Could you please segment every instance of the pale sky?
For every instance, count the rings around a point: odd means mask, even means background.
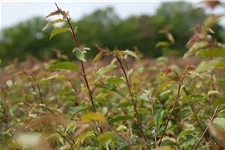
[[[160,5],[161,3],[167,0],[152,0],[138,1],[126,0],[120,1],[116,0],[112,1],[108,0],[100,0],[96,1],[92,0],[74,1],[59,1],[55,0],[60,7],[64,10],[69,10],[71,18],[74,20],[80,19],[83,15],[88,14],[92,12],[97,9],[106,8],[104,7],[110,6],[114,7],[115,11],[121,18],[125,18],[131,15],[150,14],[154,14],[156,10]],[[31,1],[26,0],[18,2],[20,0],[0,0],[0,10],[1,8],[0,17],[0,29],[11,26],[17,23],[36,16],[45,16],[56,9],[53,1],[44,2],[36,1]],[[225,14],[225,9],[218,8],[215,12],[221,13]],[[196,4],[194,5],[199,5],[196,0],[191,2]],[[224,19],[220,22],[225,26],[225,21]]]

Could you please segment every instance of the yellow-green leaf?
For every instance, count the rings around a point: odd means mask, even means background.
[[[197,54],[197,56],[202,57],[225,57],[225,49],[223,48],[216,48],[214,49],[208,49],[200,50]]]
[[[55,25],[53,24],[64,22],[64,20],[60,19],[56,19],[58,20],[48,22],[45,27],[44,27],[42,31],[46,30],[46,29],[52,25]]]
[[[167,47],[171,44],[169,42],[165,41],[159,41],[161,42],[157,42],[156,47]]]
[[[106,132],[102,134],[98,137],[98,141],[101,148],[110,144],[112,140],[114,135],[116,134],[112,132]]]
[[[194,43],[189,49],[187,53],[184,53],[186,54],[182,57],[185,58],[186,58],[195,54],[198,50],[207,46],[208,46],[208,42],[206,41],[199,41],[201,42]]]
[[[62,33],[69,31],[67,28],[55,28],[55,30],[54,28],[52,32],[51,32],[49,40],[56,35]]]
[[[106,121],[106,118],[105,117],[102,113],[96,112],[97,113],[91,112],[86,114],[81,118],[81,122],[89,122],[93,120],[94,121],[98,121],[102,122],[102,123]]]

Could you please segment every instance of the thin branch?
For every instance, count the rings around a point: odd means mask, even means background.
[[[41,92],[39,84],[36,78],[31,74],[30,75],[32,78],[36,83],[36,84],[40,98],[40,101],[42,105],[43,103],[43,96]]]
[[[198,118],[194,107],[191,102],[188,102],[188,104],[189,104],[195,119],[197,122],[197,124],[201,131],[203,132],[204,130]],[[186,96],[190,96],[189,95],[185,87],[183,89]],[[209,141],[207,137],[205,135],[205,139],[208,141]]]
[[[86,76],[86,72],[85,70],[83,61],[80,61],[81,66],[82,70],[82,75],[84,79],[86,87],[87,87],[90,101],[92,105],[93,109],[93,111],[95,111],[94,100],[93,102],[92,90],[91,92],[90,87]],[[76,37],[75,32],[72,26],[69,18],[67,17],[66,16],[66,21],[69,26],[71,30],[74,41],[77,48],[79,48],[79,46],[78,41]],[[59,11],[61,11],[61,10],[55,2],[55,4],[56,6]]]
[[[214,113],[213,113],[211,118],[207,126],[199,139],[196,143],[193,149],[194,150],[197,148],[203,138],[207,131],[209,127],[213,121],[219,109],[220,105],[218,105],[215,110]]]
[[[70,83],[72,87],[74,93],[78,100],[80,100],[80,98],[75,86],[70,78],[67,78],[67,79]]]
[[[168,126],[168,124],[175,109],[176,105],[177,105],[180,94],[181,87],[183,83],[183,81],[187,73],[190,66],[189,65],[183,74],[183,77],[180,79],[178,88],[176,96],[175,101],[172,108],[170,113],[167,119],[166,124],[161,137],[160,138],[158,144],[159,147],[165,134],[166,130]]]
[[[65,137],[62,133],[57,130],[54,130],[59,134],[63,137],[63,138],[69,145],[73,150],[73,145],[68,141],[70,140],[66,138],[68,137]]]
[[[209,127],[213,121],[220,107],[220,105],[217,105],[217,106],[214,111],[208,124],[204,131],[199,139],[196,143],[193,149],[194,150],[197,148],[203,138],[207,131]],[[211,70],[210,73],[211,85],[211,89],[214,90],[216,89],[214,82],[213,75],[213,70]],[[212,58],[209,59],[212,60]],[[212,101],[211,102],[212,104]]]
[[[122,70],[125,77],[126,82],[128,89],[131,99],[131,103],[132,101],[134,111],[137,118],[137,123],[140,130],[143,138],[144,138],[144,140],[146,143],[149,149],[150,147],[148,144],[146,136],[145,136],[141,122],[141,120],[137,110],[137,102],[134,100],[133,95],[131,91],[131,85],[126,72],[124,67],[119,57],[117,55],[116,58],[118,61],[120,65],[120,67]]]

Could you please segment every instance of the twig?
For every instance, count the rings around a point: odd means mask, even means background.
[[[213,121],[219,109],[220,105],[218,105],[215,110],[214,113],[213,113],[211,118],[207,126],[199,139],[195,145],[193,149],[194,150],[197,148],[200,143],[202,139],[206,133],[209,127]]]
[[[89,98],[93,108],[93,111],[95,111],[94,100],[93,102],[92,91],[91,92],[90,87],[86,76],[86,72],[85,70],[83,61],[80,61],[81,66],[82,70],[82,75],[84,79],[86,86],[88,90]],[[77,48],[79,48],[79,46],[78,41],[76,37],[75,32],[72,26],[69,18],[67,17],[66,16],[66,21],[69,26],[71,30],[74,41]],[[56,6],[59,11],[61,11],[61,10],[55,2],[55,4]]]
[[[70,140],[66,138],[68,137],[66,137],[60,132],[56,130],[55,131],[59,134],[63,137],[63,138],[69,145],[73,150],[73,145],[68,141]]]
[[[196,143],[193,149],[194,150],[197,148],[200,143],[202,139],[206,133],[209,127],[213,121],[220,107],[220,105],[217,105],[217,106],[214,111],[208,124],[204,131],[199,139]],[[211,85],[211,89],[213,90],[217,89],[215,87],[213,76],[213,70],[211,70],[210,73]],[[209,59],[212,60],[212,58]],[[211,102],[212,104],[212,101]]]
[[[197,123],[202,132],[204,131],[204,130],[198,118],[194,107],[191,102],[188,102],[188,104],[189,104],[191,109],[196,121],[197,121]],[[185,86],[183,89],[186,96],[189,96],[188,91],[187,93]],[[205,135],[205,138],[208,142],[208,139]]]
[[[167,119],[166,124],[161,137],[160,138],[158,144],[159,147],[165,134],[166,130],[168,126],[169,121],[170,121],[172,115],[178,102],[179,97],[182,84],[183,84],[183,81],[187,73],[190,66],[189,65],[183,74],[183,77],[180,79],[178,88],[176,96],[175,101],[172,108],[170,113]]]
[[[28,79],[30,83],[34,93],[35,92],[36,92],[34,85],[33,86],[32,81],[30,77],[28,77]],[[32,94],[34,95],[34,99],[36,103],[37,99],[36,94]]]
[[[41,92],[39,84],[36,78],[31,74],[30,75],[32,78],[36,83],[36,84],[40,98],[41,104],[43,104],[43,96]]]
[[[131,91],[131,85],[126,72],[124,67],[119,57],[117,55],[116,58],[118,61],[120,65],[120,67],[122,70],[125,77],[126,82],[128,89],[131,99],[131,103],[132,101],[134,111],[137,118],[137,120],[138,126],[141,132],[142,136],[143,137],[145,142],[146,142],[148,148],[150,148],[150,146],[148,144],[146,136],[145,136],[141,122],[141,120],[137,110],[137,102],[134,100],[133,95]]]
[[[70,78],[67,78],[67,79],[70,83],[74,92],[74,93],[78,100],[80,100],[80,98],[75,86]]]

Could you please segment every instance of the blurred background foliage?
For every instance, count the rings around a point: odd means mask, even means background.
[[[108,7],[104,9],[97,10],[90,14],[82,17],[80,20],[72,21],[73,26],[77,27],[77,35],[79,44],[91,48],[91,50],[88,54],[88,57],[92,57],[96,55],[98,51],[95,45],[112,49],[116,47],[119,49],[128,49],[132,50],[137,49],[146,57],[155,57],[172,55],[181,56],[185,53],[186,50],[185,45],[192,34],[191,28],[201,23],[206,17],[206,13],[204,9],[194,7],[191,3],[185,2],[166,2],[159,7],[154,15],[149,15],[131,16],[122,20],[112,7]],[[43,32],[41,31],[47,22],[45,18],[41,17],[36,17],[20,23],[16,25],[2,30],[0,36],[0,54],[1,58],[4,62],[13,60],[17,57],[20,61],[25,60],[27,56],[32,56],[41,59],[46,59],[56,57],[55,50],[58,49],[70,59],[76,59],[72,54],[72,50],[75,46],[72,40],[71,34],[62,34],[53,38],[49,42],[49,37],[52,29],[50,28]],[[167,40],[165,35],[158,32],[162,29],[167,27],[172,34],[176,42],[168,47],[156,47],[157,42]],[[220,42],[225,42],[225,28],[218,24],[212,29],[217,33],[213,35]]]

